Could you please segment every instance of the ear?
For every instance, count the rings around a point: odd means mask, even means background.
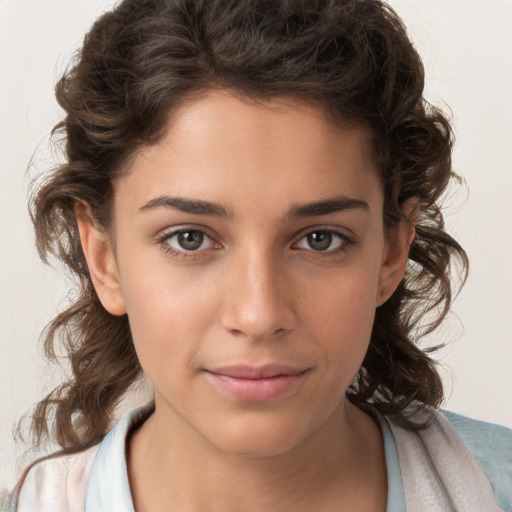
[[[93,284],[97,294],[102,304],[109,313],[119,316],[127,313],[121,289],[117,265],[109,238],[97,225],[89,205],[76,202],[75,210],[82,248]]]
[[[420,212],[418,198],[410,198],[402,204],[402,210],[404,214],[404,218],[399,220],[396,226],[388,232],[387,237],[383,260],[381,266],[379,288],[377,298],[377,306],[381,305],[389,299],[400,283],[405,273],[408,261],[409,250],[415,236],[415,225],[418,219]]]

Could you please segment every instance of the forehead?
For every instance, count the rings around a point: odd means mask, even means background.
[[[266,150],[276,149],[281,154],[286,153],[290,145],[302,144],[294,148],[297,152],[302,146],[309,152],[317,150],[325,152],[334,145],[338,146],[344,143],[339,133],[358,135],[361,141],[362,157],[371,165],[371,131],[360,124],[345,120],[329,111],[323,104],[316,100],[306,101],[290,96],[282,96],[268,100],[249,97],[226,90],[205,91],[199,98],[192,96],[181,103],[169,116],[166,134],[167,142],[174,145],[189,144],[196,141],[203,145],[214,144],[225,149],[230,144],[247,146],[249,142],[254,148],[264,146]]]
[[[261,209],[270,204],[284,208],[296,204],[342,195],[370,201],[380,194],[380,180],[371,156],[371,137],[368,129],[335,123],[332,116],[320,105],[286,97],[261,102],[239,98],[225,91],[215,91],[187,101],[171,113],[164,136],[156,145],[140,150],[132,160],[127,173],[119,181],[116,192],[121,193],[129,188],[133,199],[142,203],[164,194],[212,200],[230,207],[237,198],[244,197],[245,204],[252,203]]]

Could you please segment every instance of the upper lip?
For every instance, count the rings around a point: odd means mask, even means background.
[[[268,365],[259,366],[239,365],[219,367],[214,369],[208,370],[211,373],[234,378],[249,379],[258,379],[269,378],[284,375],[299,375],[307,370],[303,368],[299,368],[287,365],[275,364],[266,364]]]

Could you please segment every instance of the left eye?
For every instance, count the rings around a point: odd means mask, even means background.
[[[202,231],[198,230],[188,229],[178,231],[171,234],[165,238],[165,243],[175,250],[183,252],[192,252],[207,249],[213,247],[214,245],[212,238]]]
[[[307,234],[300,239],[296,246],[301,249],[312,250],[318,252],[324,252],[333,251],[340,248],[348,240],[344,236],[336,232],[327,230],[317,230]]]

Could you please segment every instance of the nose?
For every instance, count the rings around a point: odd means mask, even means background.
[[[294,329],[297,321],[296,314],[293,305],[293,292],[289,278],[282,263],[269,251],[247,251],[236,258],[230,263],[229,276],[225,282],[225,297],[222,318],[223,327],[232,334],[242,336],[252,341],[267,339],[274,336],[281,335]]]

